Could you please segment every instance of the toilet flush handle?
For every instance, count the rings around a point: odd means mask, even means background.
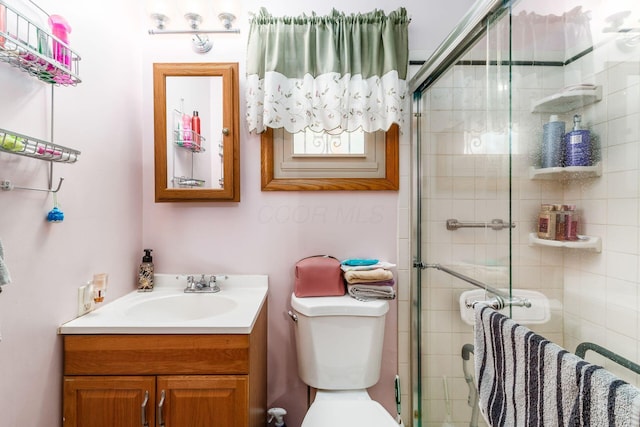
[[[297,315],[290,310],[289,310],[287,314],[290,316],[293,321],[297,323],[298,319]]]

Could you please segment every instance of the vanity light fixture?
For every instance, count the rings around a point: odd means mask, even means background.
[[[206,34],[211,34],[230,33],[239,34],[240,30],[232,27],[232,24],[236,17],[231,13],[221,13],[217,16],[225,29],[216,29],[208,30],[199,28],[202,21],[202,16],[196,13],[186,13],[184,16],[188,23],[189,29],[183,30],[173,30],[165,29],[169,21],[169,17],[161,13],[152,13],[151,17],[155,24],[155,29],[148,30],[149,35],[168,34],[192,34],[192,46],[194,51],[198,53],[206,53],[210,51],[212,47],[212,43]]]

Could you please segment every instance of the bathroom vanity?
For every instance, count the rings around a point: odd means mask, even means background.
[[[264,285],[243,287],[238,276],[230,276],[229,283],[223,283],[219,295],[179,294],[180,288],[154,290],[151,294],[132,293],[84,316],[62,325],[59,332],[64,335],[63,425],[76,427],[201,426],[255,427],[266,425],[266,350],[267,326],[266,276],[244,276],[254,278],[264,277]],[[180,307],[181,301],[195,306],[215,301],[217,296],[232,300],[246,312],[231,325],[229,318],[238,315],[236,309],[226,311],[218,304],[210,304],[216,309],[209,318],[202,318],[203,314],[183,321],[172,319],[146,323],[142,319],[127,320],[126,312],[137,306],[149,311],[157,299],[159,307],[168,300]],[[153,314],[150,310],[146,317],[153,320]]]

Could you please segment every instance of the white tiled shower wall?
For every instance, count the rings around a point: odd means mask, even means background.
[[[594,341],[634,361],[638,361],[640,326],[638,283],[640,275],[640,195],[638,170],[640,157],[640,50],[623,53],[612,40],[565,67],[519,66],[512,68],[513,148],[511,210],[516,226],[513,235],[512,258],[514,287],[541,291],[551,300],[553,319],[545,325],[531,325],[535,331],[573,351],[579,342]],[[423,142],[423,235],[422,252],[429,257],[425,262],[452,265],[465,274],[494,285],[508,282],[504,269],[499,267],[476,269],[471,263],[506,265],[509,254],[508,232],[466,229],[453,232],[445,229],[444,222],[448,217],[464,221],[484,221],[494,218],[508,219],[509,201],[507,155],[487,153],[487,141],[492,140],[494,147],[505,146],[506,106],[502,99],[487,97],[485,66],[455,66],[424,95]],[[448,384],[453,424],[459,426],[468,426],[471,410],[467,404],[468,389],[463,377],[460,350],[464,343],[473,342],[472,328],[460,321],[458,295],[471,286],[440,272],[428,269],[424,276],[422,313],[423,421],[425,426],[439,426],[445,419],[444,378]],[[529,174],[548,114],[531,113],[531,102],[556,92],[563,87],[580,83],[594,83],[603,86],[603,100],[559,117],[571,127],[573,113],[582,113],[584,123],[597,139],[603,168],[601,177],[572,180],[530,180]],[[576,203],[581,215],[580,233],[602,237],[602,253],[528,245],[528,234],[534,231],[540,203]],[[400,371],[404,378],[409,378],[409,289],[400,288],[399,327]],[[400,251],[410,252],[409,214],[400,216]],[[587,359],[603,364],[627,380],[638,381],[633,375],[589,353]],[[493,136],[476,147],[474,136],[485,133]],[[410,401],[409,387],[403,387],[403,401]],[[409,283],[409,271],[398,270],[408,277],[399,283]],[[400,211],[408,212],[408,206],[401,206]],[[401,253],[399,259],[411,259]]]
[[[599,254],[586,253],[581,255],[565,254],[564,259],[564,343],[567,348],[573,348],[581,342],[588,341],[598,343],[623,356],[637,362],[640,354],[640,307],[638,303],[638,284],[640,277],[640,212],[639,208],[640,186],[640,50],[636,48],[623,52],[615,39],[567,68],[567,85],[577,83],[576,76],[582,75],[585,82],[601,85],[603,89],[603,100],[584,109],[584,119],[600,142],[604,174],[586,185],[573,184],[565,186],[564,197],[582,207],[584,234],[601,236],[604,250]],[[623,370],[603,360],[597,360],[626,379],[638,381]]]

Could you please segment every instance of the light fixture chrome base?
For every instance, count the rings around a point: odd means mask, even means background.
[[[213,45],[208,36],[203,34],[194,34],[192,37],[192,48],[194,52],[202,54],[207,53],[211,50]]]

